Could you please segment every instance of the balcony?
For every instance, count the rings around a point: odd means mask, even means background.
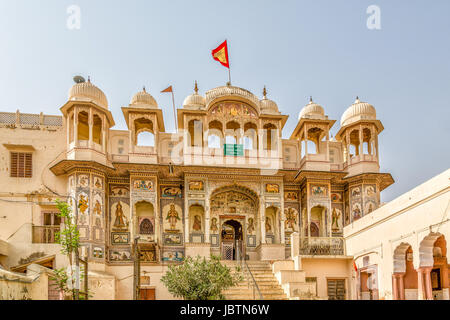
[[[60,231],[60,227],[58,226],[33,226],[32,232],[33,232],[32,238],[32,242],[35,243],[40,243],[51,244],[55,243],[56,235],[56,233]]]
[[[344,248],[344,239],[339,237],[309,237],[304,238],[300,238],[300,255],[345,255]]]

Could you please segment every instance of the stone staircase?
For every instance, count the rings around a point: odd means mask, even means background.
[[[288,299],[282,288],[273,274],[270,263],[265,261],[247,261],[249,268],[253,275],[262,295],[264,300],[286,300]],[[242,269],[240,273],[244,279],[240,283],[233,287],[228,289],[223,292],[227,300],[259,300],[260,298],[257,292],[253,290],[251,284],[249,287],[249,279],[247,279],[247,273]],[[221,263],[228,266],[231,270],[233,274],[237,272],[235,268],[237,266],[236,261],[221,261]]]

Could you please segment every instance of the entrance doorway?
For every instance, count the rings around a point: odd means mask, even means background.
[[[227,260],[236,260],[240,257],[245,257],[243,242],[243,229],[242,224],[238,221],[232,219],[226,221],[222,224],[221,237],[221,253],[222,259]]]

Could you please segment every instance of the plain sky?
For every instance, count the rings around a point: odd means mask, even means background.
[[[207,90],[225,84],[228,70],[212,59],[211,50],[228,38],[233,85],[248,89],[261,97],[262,88],[266,84],[269,97],[277,102],[281,112],[290,116],[283,130],[283,137],[288,138],[296,125],[299,111],[307,102],[310,95],[325,108],[326,115],[337,121],[332,130],[333,134],[337,132],[341,115],[357,96],[374,105],[385,129],[379,137],[382,172],[390,172],[396,182],[382,193],[382,201],[389,201],[450,167],[450,0],[419,1],[405,0],[254,1],[219,1],[71,0],[0,0],[0,111],[59,114],[59,108],[66,102],[73,75],[91,76],[92,81],[106,93],[116,124],[115,129],[127,129],[120,107],[128,104],[133,94],[145,86],[163,109],[166,131],[173,132],[174,124],[170,94],[160,94],[169,84],[174,86],[176,107],[180,107],[185,97],[192,92],[194,80],[198,81],[201,95]],[[380,7],[381,30],[367,29],[367,9],[372,4]],[[67,7],[77,5],[81,10],[79,31],[67,29]]]

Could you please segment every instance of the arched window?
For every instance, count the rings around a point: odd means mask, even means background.
[[[209,122],[208,135],[208,147],[211,148],[221,148],[222,142],[223,132],[222,123],[216,120]]]
[[[251,150],[258,149],[257,130],[257,125],[253,123],[249,122],[244,125],[244,140],[243,138],[244,149],[249,150]]]
[[[354,156],[358,156],[360,154],[359,150],[360,144],[361,143],[359,137],[359,130],[352,130],[350,134],[350,154]]]
[[[137,220],[136,223],[136,229],[139,234],[147,235],[151,235],[155,233],[155,223],[154,218],[155,220],[154,208],[152,204],[146,201],[141,201],[136,203],[135,207]]]
[[[134,121],[135,139],[135,145],[138,146],[149,146],[154,147],[155,145],[155,139],[153,127],[153,122],[150,120],[146,118],[139,118]]]
[[[83,111],[78,113],[78,122],[77,131],[78,133],[77,140],[89,140],[89,123],[88,119],[89,117],[87,112]]]
[[[97,115],[95,114],[93,118],[93,142],[98,144],[101,145],[102,145],[102,122],[101,118]]]
[[[231,121],[226,124],[225,141],[226,144],[239,144],[240,142],[240,124],[234,121]]]
[[[272,124],[267,124],[263,126],[264,132],[264,149],[267,150],[277,150],[278,131],[276,126]]]
[[[316,143],[310,140],[307,140],[306,142],[307,144],[308,154],[317,154]]]
[[[203,145],[203,126],[201,121],[199,120],[190,120],[188,123],[188,130],[190,145],[192,147],[202,147]]]
[[[364,128],[363,131],[363,154],[372,154],[371,136],[371,132],[368,128]]]
[[[313,127],[315,128],[310,128],[307,132],[307,138],[308,154],[316,154],[320,153],[320,142],[323,137],[325,137],[324,130],[320,129],[321,128]]]
[[[155,138],[153,132],[143,131],[137,134],[137,146],[145,146],[154,147],[155,145]]]

